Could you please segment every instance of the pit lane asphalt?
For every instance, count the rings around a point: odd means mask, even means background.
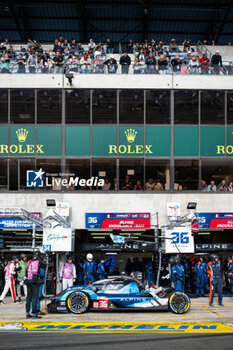
[[[185,349],[194,350],[198,349],[202,350],[232,350],[233,344],[233,334],[147,334],[55,334],[25,334],[19,333],[0,333],[0,350],[33,350],[31,349],[46,350],[58,349],[73,350],[79,349],[84,350],[132,350],[153,350],[157,349],[166,350],[178,350]]]
[[[209,322],[233,322],[233,297],[226,297],[223,299],[224,307],[219,306],[217,303],[217,299],[215,296],[215,307],[209,307],[208,297],[203,298],[191,299],[191,309],[187,314],[181,315],[173,314],[172,312],[162,311],[154,311],[150,310],[141,312],[141,311],[108,311],[93,311],[80,315],[75,315],[71,313],[61,313],[47,314],[36,322],[60,322],[64,321],[73,322],[120,322],[174,322],[204,322],[202,321]],[[25,313],[25,301],[21,304],[13,304],[12,299],[8,296],[5,300],[5,304],[0,304],[0,321],[19,322],[26,322]],[[41,304],[41,310],[45,309],[45,303],[43,300]]]

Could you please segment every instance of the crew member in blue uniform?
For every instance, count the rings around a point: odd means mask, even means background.
[[[199,296],[199,295],[204,296],[204,277],[206,273],[206,267],[205,263],[204,263],[202,258],[201,257],[195,265],[194,270],[194,271],[196,275],[196,295]]]
[[[84,282],[84,258],[82,257],[81,256],[77,263],[77,270],[76,268],[77,274],[77,284],[83,284]]]
[[[222,302],[223,297],[222,295],[223,287],[221,269],[221,264],[219,260],[217,255],[213,254],[211,256],[211,261],[207,264],[208,266],[208,270],[207,270],[210,280],[210,287],[209,302],[210,306],[214,306],[213,299],[214,301],[214,293],[217,292],[218,294],[218,301],[220,306],[224,306]]]
[[[174,284],[174,287],[176,291],[179,291],[184,292],[184,291],[185,273],[183,265],[181,264],[179,258],[175,258],[174,260],[174,264],[175,265],[171,266],[171,279]]]
[[[189,262],[187,258],[183,257],[181,262],[184,268],[185,274],[185,290],[189,290],[191,289],[190,272],[190,266]]]
[[[153,264],[151,260],[150,262],[148,262],[146,266],[145,266],[147,274],[147,279],[148,285],[149,287],[154,284],[154,279]]]
[[[93,255],[90,253],[88,253],[86,257],[87,260],[85,261],[84,266],[84,285],[87,285],[90,281],[92,284],[95,280],[94,275],[95,277],[95,262],[93,260]]]
[[[228,275],[230,286],[231,293],[233,293],[233,261],[230,257],[228,264],[229,262],[228,269]]]
[[[107,276],[107,272],[106,272],[104,264],[105,260],[103,259],[102,258],[97,267],[97,272],[99,280],[105,279]]]

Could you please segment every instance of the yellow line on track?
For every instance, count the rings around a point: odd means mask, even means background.
[[[200,305],[200,306],[209,311],[212,313],[213,313],[222,318],[223,318],[225,317],[221,315],[215,311],[210,309],[203,305]]]

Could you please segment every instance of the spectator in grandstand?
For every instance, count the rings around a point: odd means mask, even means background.
[[[131,54],[132,52],[133,54],[134,44],[132,39],[129,39],[129,43],[127,45],[127,52]]]
[[[69,50],[71,47],[72,46],[73,46],[75,51],[77,50],[77,44],[75,39],[73,38],[72,37],[71,42],[69,45]]]
[[[57,46],[57,50],[54,52],[60,51],[60,54],[63,54],[64,48],[63,50],[62,43],[59,41],[58,40]]]
[[[69,49],[68,48],[64,48],[63,53],[64,60],[67,61],[72,55],[69,51]],[[75,55],[74,53],[73,55]]]
[[[156,65],[156,60],[155,55],[154,57],[152,53],[149,53],[149,55],[146,59],[145,63],[147,67],[146,69],[146,73],[149,74],[155,74],[156,69],[158,69],[158,67]]]
[[[62,42],[62,46],[65,50],[65,48],[69,48],[69,44],[67,39],[66,39]]]
[[[62,74],[64,70],[64,67],[65,61],[59,50],[58,51],[57,49],[56,54],[52,61],[53,67],[53,71],[55,74],[60,73],[58,74]]]
[[[118,190],[117,182],[117,178],[114,178],[113,180],[113,184],[112,189],[114,190]]]
[[[208,40],[204,39],[202,43],[204,44],[202,45],[208,45]]]
[[[193,55],[191,60],[189,62],[189,67],[188,65],[189,73],[192,74],[198,74],[199,72],[199,64],[198,57],[195,55]]]
[[[25,52],[25,56],[26,60],[28,59],[32,52],[30,47],[29,49],[28,47],[26,54]]]
[[[212,46],[215,46],[215,40],[212,40],[211,43]]]
[[[68,59],[67,64],[67,68],[68,72],[73,72],[77,73],[78,71],[79,66],[78,65],[78,61],[75,55],[70,55],[72,56]]]
[[[104,63],[107,67],[109,75],[110,74],[116,74],[118,66],[117,67],[117,63],[113,55],[112,56],[111,54],[110,59],[106,60]]]
[[[201,190],[202,192],[206,192],[207,191],[207,187],[208,187],[205,180],[201,180]]]
[[[163,189],[163,187],[161,183],[155,180],[153,184],[153,190],[156,191],[162,191]]]
[[[34,44],[31,38],[29,38],[28,41],[27,45],[27,49],[31,47],[32,46],[34,46]]]
[[[163,55],[160,55],[160,57],[158,61],[158,73],[161,74],[167,74],[169,73],[168,66],[168,61],[165,55],[161,54]]]
[[[45,74],[48,73],[50,62],[50,55],[47,53],[45,51],[41,57],[41,73]]]
[[[36,57],[34,50],[29,56],[27,60],[27,68],[29,69],[29,73],[32,74],[34,74],[37,68],[37,55]]]
[[[140,58],[136,57],[135,60],[133,67],[133,73],[136,74],[141,74],[142,72],[142,64],[139,59]]]
[[[121,189],[124,190],[131,190],[132,188],[132,184],[130,180],[130,176],[128,175],[126,175],[125,180],[122,184]]]
[[[226,45],[231,46],[232,45],[231,42],[227,42],[229,43]]]
[[[190,64],[189,63],[192,58],[192,52],[190,49],[187,53],[187,54],[184,55],[184,59],[186,63],[186,64]]]
[[[102,60],[100,60],[100,57],[101,56],[97,55],[93,62],[93,71],[94,73],[98,73],[102,74],[105,73],[104,67],[105,68],[104,64]]]
[[[211,63],[211,69],[213,74],[218,74],[220,73],[220,69],[223,70],[222,58],[220,54],[220,51],[218,50],[217,49],[215,55],[212,56]]]
[[[135,186],[134,185],[134,190],[141,190],[142,192],[143,189],[141,183],[141,181],[139,180],[137,180]]]
[[[1,57],[1,73],[10,73],[10,57],[9,59],[8,53],[5,53],[3,57],[2,59]]]
[[[94,55],[94,57],[99,56],[101,56],[102,61],[104,58],[105,60],[105,53],[102,43],[98,43],[100,44],[95,48]]]
[[[43,54],[43,50],[44,51],[42,47],[42,45],[39,45],[37,49],[36,50],[35,49],[36,53]]]
[[[2,44],[1,42],[0,48],[0,52],[5,53],[6,53],[6,47],[3,42]]]
[[[59,40],[62,44],[63,42],[64,41],[62,36],[61,37],[60,35]]]
[[[15,65],[19,65],[18,66],[17,74],[18,73],[20,74],[25,73],[25,69],[26,61],[23,57],[24,56],[20,53],[16,61],[15,60]]]
[[[134,48],[134,54],[136,58],[139,54],[141,48],[138,42],[136,42]]]
[[[219,192],[223,191],[227,191],[228,189],[228,184],[227,186],[226,182],[224,178],[218,186],[217,189]]]
[[[153,180],[154,179],[150,178],[149,177],[148,182],[146,182],[145,186],[145,190],[153,190],[154,184],[153,185]]]
[[[201,74],[208,74],[209,72],[210,61],[209,58],[208,58],[206,53],[204,53],[202,57],[199,60],[199,65],[201,69]]]
[[[156,44],[155,39],[152,39],[150,45],[155,53],[156,50]]]
[[[176,56],[175,58],[171,60],[171,62],[173,73],[178,74],[180,71],[182,63],[182,60],[178,57],[180,56]]]
[[[191,43],[189,39],[185,39],[183,43],[183,50],[184,52],[191,51],[193,52],[193,49],[191,47]]]
[[[148,54],[147,54],[148,56],[151,52],[153,56],[155,52],[155,49],[153,48],[149,45],[148,48]]]
[[[172,39],[169,45],[169,52],[173,53],[177,53],[180,52],[180,51],[176,43],[176,40],[174,39]]]
[[[188,70],[185,62],[182,62],[180,69],[180,74],[184,75],[188,74]]]
[[[104,185],[102,186],[102,190],[106,190],[104,191],[109,190],[111,189],[111,183],[110,183],[108,178],[105,178]]]
[[[107,37],[106,41],[106,45],[107,53],[109,54],[113,54],[114,50],[114,46],[109,37],[108,39]]]
[[[81,73],[85,74],[89,74],[91,70],[91,59],[87,52],[86,52],[83,57],[82,57],[80,61],[81,67]]]
[[[230,182],[228,187],[228,191],[233,192],[233,182]]]
[[[59,49],[58,44],[58,39],[55,39],[54,42],[53,52],[55,52]]]
[[[10,60],[14,60],[16,58],[16,54],[14,50],[13,46],[10,46],[7,52],[10,59]]]
[[[215,184],[215,181],[212,180],[208,186],[207,188],[207,192],[216,192],[217,190],[217,188]]]
[[[96,45],[94,41],[92,40],[94,39],[90,39],[90,41],[88,45],[88,49],[91,49],[89,50],[94,51]]]
[[[84,52],[84,48],[83,48],[81,43],[78,43],[77,48],[77,53],[80,58],[83,56]]]
[[[146,56],[144,52],[143,48],[141,48],[137,57],[138,57],[141,63],[142,61],[145,65],[146,57]]]
[[[160,40],[156,48],[156,56],[160,56],[160,55],[164,54],[163,42]]]
[[[129,67],[131,63],[131,59],[129,55],[128,56],[127,51],[125,51],[123,55],[122,55],[120,59],[120,63],[122,70],[122,74],[128,74],[129,70]]]

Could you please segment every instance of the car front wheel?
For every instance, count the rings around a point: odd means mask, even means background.
[[[68,311],[73,313],[76,314],[81,314],[87,311],[88,311],[90,304],[89,298],[87,294],[83,292],[79,291],[75,292],[73,292],[68,296],[66,305]]]

